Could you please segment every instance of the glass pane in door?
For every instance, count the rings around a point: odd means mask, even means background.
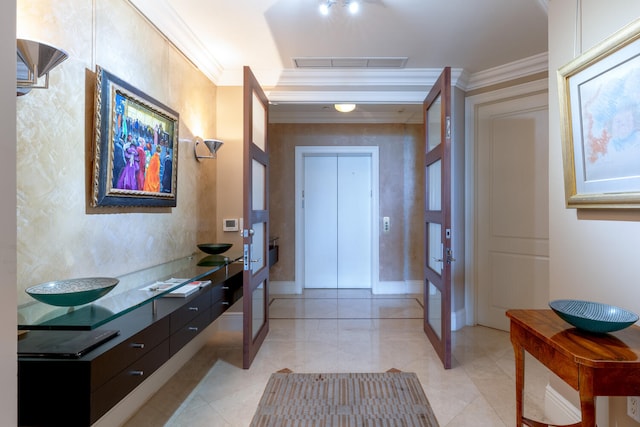
[[[433,211],[440,211],[442,203],[442,190],[441,177],[442,172],[441,165],[442,165],[441,160],[438,160],[427,167],[427,176],[428,194],[427,209]]]
[[[266,236],[265,223],[262,222],[258,223],[252,224],[252,228],[254,232],[252,239],[251,254],[251,269],[254,274],[265,266],[266,250]]]
[[[252,332],[254,340],[256,336],[265,322],[265,304],[266,300],[265,285],[263,281],[252,293]]]
[[[436,335],[441,338],[442,323],[441,304],[441,292],[433,283],[429,282],[428,313],[428,322],[431,327]]]
[[[435,272],[441,276],[443,265],[443,251],[441,238],[442,226],[438,223],[428,223],[428,266]]]
[[[252,106],[253,104],[253,116],[252,137],[253,143],[257,145],[262,151],[266,151],[266,144],[265,131],[266,127],[265,118],[265,110],[263,104],[258,96],[254,92]]]
[[[252,162],[252,174],[253,178],[252,183],[252,204],[253,210],[266,210],[266,196],[265,192],[266,186],[266,166],[254,159]]]
[[[427,111],[426,123],[428,135],[428,143],[427,150],[428,152],[432,150],[436,147],[441,144],[441,109],[441,97],[439,94]]]

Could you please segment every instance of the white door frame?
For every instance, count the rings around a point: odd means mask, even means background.
[[[465,115],[466,119],[465,128],[465,227],[465,257],[467,261],[465,267],[465,312],[467,325],[477,325],[477,290],[476,233],[477,205],[476,201],[477,163],[477,154],[475,149],[476,127],[476,109],[482,104],[506,100],[513,97],[519,97],[548,90],[548,78],[540,80],[469,97],[465,101]]]
[[[372,282],[371,287],[372,293],[376,293],[379,285],[379,147],[375,146],[295,146],[295,279],[294,292],[300,294],[304,291],[304,213],[302,207],[302,191],[304,187],[304,157],[310,155],[352,154],[371,155],[372,190],[371,211],[372,217],[372,251],[371,274]]]

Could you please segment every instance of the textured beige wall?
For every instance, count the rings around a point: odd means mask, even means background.
[[[71,57],[52,72],[49,90],[36,90],[17,99],[17,267],[19,304],[32,300],[23,292],[26,287],[46,281],[85,276],[117,276],[179,258],[197,251],[196,242],[215,239],[216,161],[197,163],[193,154],[193,135],[207,136],[216,134],[215,109],[217,88],[179,53],[124,0],[17,0],[17,37],[40,40],[66,50]],[[91,155],[94,72],[97,64],[180,114],[178,166],[177,208],[167,209],[90,209],[87,204],[89,171],[86,161]]]
[[[234,244],[232,251],[241,251],[242,239],[239,232],[226,232],[222,231],[223,219],[238,219],[242,218],[243,199],[243,87],[218,87],[218,99],[216,116],[217,120],[218,138],[224,141],[224,146],[218,151],[217,168],[219,188],[217,194],[217,223],[216,227],[220,241]]]
[[[269,128],[270,148],[270,235],[279,237],[280,250],[278,263],[270,270],[270,281],[295,281],[295,193],[295,146],[378,146],[380,162],[380,223],[385,215],[391,218],[391,231],[387,233],[380,232],[380,281],[422,280],[422,262],[424,250],[421,246],[423,235],[422,229],[423,195],[416,191],[423,179],[419,153],[422,142],[422,125],[385,124],[271,124]]]

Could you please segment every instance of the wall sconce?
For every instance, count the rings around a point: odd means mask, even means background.
[[[197,160],[199,161],[202,159],[213,159],[217,158],[217,152],[223,144],[223,141],[214,139],[203,139],[199,137],[195,137],[194,140],[195,141],[194,148],[194,153]],[[211,155],[198,155],[198,144],[204,143],[210,154]]]
[[[46,44],[35,41],[23,39],[17,39],[16,43],[17,49],[17,97],[28,93],[32,89],[48,88],[49,75],[49,71],[61,63],[68,58],[68,54],[62,50]],[[45,78],[44,84],[38,86],[38,80],[44,76]]]

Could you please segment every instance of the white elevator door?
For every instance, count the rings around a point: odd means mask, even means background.
[[[306,155],[304,163],[304,225],[305,235],[304,254],[305,288],[371,288],[372,276],[372,160],[370,155]]]

